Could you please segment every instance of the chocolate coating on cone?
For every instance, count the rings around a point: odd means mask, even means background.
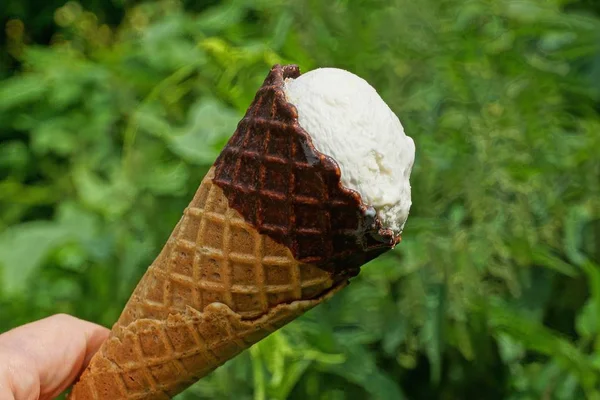
[[[313,145],[310,135],[299,125],[296,107],[286,100],[283,88],[285,78],[295,79],[301,74],[296,65],[283,66],[275,65],[270,72],[232,137],[216,161],[214,183],[222,189],[228,199],[230,207],[236,210],[261,233],[288,247],[299,262],[316,264],[333,272],[336,277],[342,279],[356,274],[360,266],[395,246],[401,239],[390,230],[383,229],[374,209],[364,204],[357,192],[343,186],[340,179],[341,173],[339,166],[332,158],[317,151]]]

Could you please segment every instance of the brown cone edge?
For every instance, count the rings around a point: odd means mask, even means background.
[[[309,136],[298,126],[295,108],[285,101],[282,90],[283,79],[300,75],[296,66],[275,66],[272,70],[231,140],[205,178],[161,252],[141,279],[106,341],[94,356],[69,396],[69,400],[169,399],[237,354],[331,296],[348,283],[346,278],[357,273],[360,265],[395,245],[398,241],[389,232],[382,230],[374,212],[364,205],[357,193],[341,187],[339,169],[333,160],[315,151]],[[286,186],[286,179],[294,183]]]
[[[309,134],[298,124],[298,114],[294,105],[286,101],[284,90],[285,79],[296,79],[301,75],[297,65],[274,65],[234,134],[216,161],[214,182],[223,189],[231,207],[236,210],[261,233],[288,247],[296,259],[302,262],[315,264],[333,273],[337,279],[343,279],[356,274],[362,265],[398,244],[401,238],[388,229],[384,229],[373,208],[363,203],[358,192],[342,186],[340,168],[334,159],[316,150]]]

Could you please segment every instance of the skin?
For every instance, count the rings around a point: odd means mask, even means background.
[[[0,335],[0,399],[13,400],[46,400],[53,399],[74,383],[85,368],[93,355],[107,338],[110,330],[98,325],[63,314],[58,314],[17,328]]]

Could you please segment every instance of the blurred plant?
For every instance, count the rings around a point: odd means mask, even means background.
[[[199,13],[187,11],[181,2],[170,0],[127,7],[118,29],[72,1],[53,12],[57,28],[49,48],[13,41],[24,70],[0,84],[0,330],[55,312],[66,312],[106,324],[113,323],[136,282],[167,237],[207,169],[232,132],[272,63],[296,62],[305,70],[320,66],[348,68],[373,84],[402,120],[419,149],[413,176],[413,208],[399,249],[373,262],[340,294],[213,373],[180,398],[241,399],[323,398],[328,399],[466,398],[553,399],[599,398],[600,377],[600,148],[597,68],[600,19],[590,14],[566,12],[562,7],[580,10],[586,2],[485,0],[457,1],[364,0],[283,2],[278,0],[224,1]],[[16,39],[23,28],[15,21],[9,31]]]

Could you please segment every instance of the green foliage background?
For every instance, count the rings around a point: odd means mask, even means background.
[[[346,290],[230,362],[180,396],[184,399],[600,399],[600,8],[595,1],[575,0],[295,0],[162,1],[143,3],[121,0],[75,3],[5,0],[0,7],[3,29],[0,53],[0,232],[0,331],[61,311],[111,326],[137,281],[159,251],[205,173],[232,132],[273,63],[299,63],[303,72],[323,65],[348,69],[369,80],[398,115],[418,146],[413,178],[413,206],[400,247],[368,265]]]

